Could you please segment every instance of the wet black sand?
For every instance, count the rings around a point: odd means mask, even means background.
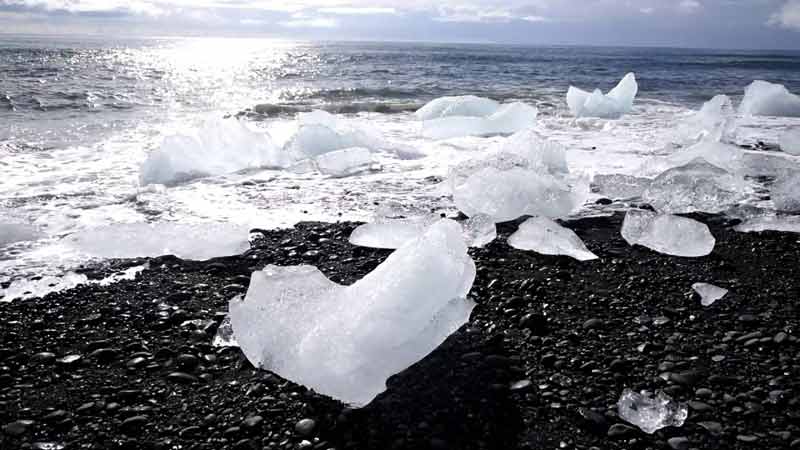
[[[334,281],[351,284],[378,265],[390,252],[351,247],[346,240],[355,224],[300,224],[295,230],[269,231],[246,254],[197,263],[164,256],[150,260],[150,268],[136,279],[109,286],[86,286],[38,299],[0,303],[0,449],[32,448],[103,449],[123,448],[140,449],[505,449],[780,449],[800,447],[800,244],[798,235],[779,233],[740,234],[720,217],[698,217],[710,225],[718,245],[710,257],[692,259],[669,257],[626,244],[619,235],[621,215],[568,223],[602,259],[586,263],[511,249],[504,241],[515,225],[501,226],[501,237],[486,248],[471,251],[479,271],[471,295],[478,304],[470,321],[427,358],[388,381],[388,390],[364,409],[353,410],[267,372],[255,370],[237,349],[220,349],[210,346],[215,327],[226,311],[228,298],[247,289],[249,274],[267,264],[315,264]],[[648,435],[625,426],[616,416],[616,402],[624,388],[664,390],[680,401],[692,402],[686,425]],[[690,290],[693,282],[709,282],[732,290],[730,295],[704,309]],[[95,278],[144,261],[120,261],[87,272]],[[68,355],[80,355],[76,361],[61,360]],[[200,318],[198,326],[183,323]]]

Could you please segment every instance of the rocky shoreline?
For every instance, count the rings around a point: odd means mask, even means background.
[[[587,262],[515,250],[505,240],[519,222],[499,226],[500,237],[485,248],[470,250],[479,271],[470,295],[477,303],[472,319],[431,355],[388,381],[388,390],[363,409],[353,409],[250,365],[237,348],[216,348],[210,344],[232,296],[246,291],[250,273],[268,264],[314,264],[335,282],[350,284],[375,268],[391,252],[354,247],[346,241],[355,223],[303,223],[290,230],[267,231],[242,255],[197,262],[166,256],[149,260],[149,268],[135,278],[107,286],[89,285],[45,297],[0,304],[0,448],[69,449],[330,449],[773,449],[800,448],[800,283],[797,279],[800,247],[797,234],[768,232],[747,234],[732,231],[733,223],[719,216],[692,215],[710,226],[718,244],[710,256],[696,259],[671,257],[626,244],[619,233],[623,215],[566,222],[601,259]],[[689,405],[689,417],[681,428],[666,428],[649,436],[616,417],[616,402],[624,388],[660,390]],[[701,306],[690,285],[704,281],[729,289],[731,293],[708,308]],[[147,260],[127,260],[83,271],[89,278],[100,278]]]

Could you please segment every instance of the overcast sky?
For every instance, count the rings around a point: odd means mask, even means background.
[[[0,33],[65,33],[127,35],[221,35],[261,36],[296,39],[374,40],[456,42],[487,42],[533,44],[668,46],[722,48],[800,48],[800,0],[333,0],[0,0]]]

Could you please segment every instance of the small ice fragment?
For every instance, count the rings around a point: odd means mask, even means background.
[[[616,199],[624,199],[641,197],[643,193],[649,186],[652,180],[651,179],[621,174],[612,174],[608,175],[596,175],[592,183],[597,186],[599,193],[608,197]]]
[[[735,227],[734,230],[738,232],[759,232],[768,231],[787,232],[800,233],[800,216],[763,216],[750,218]]]
[[[509,245],[515,248],[525,250],[532,250],[538,253],[548,255],[565,255],[583,261],[598,259],[596,255],[589,251],[579,237],[572,231],[545,217],[533,217],[522,223],[517,231],[508,238]]]
[[[217,347],[238,347],[239,345],[236,339],[231,322],[230,315],[226,315],[220,324],[213,340],[212,341],[212,346]],[[232,301],[239,301],[243,300],[241,295],[234,298]]]
[[[364,405],[385,389],[387,378],[407,368],[432,351],[469,319],[474,303],[466,298],[476,275],[475,265],[467,253],[460,226],[451,220],[441,220],[432,226],[418,239],[408,243],[393,253],[372,272],[350,286],[342,286],[328,280],[317,268],[310,266],[281,267],[269,265],[262,271],[253,272],[245,300],[232,300],[229,305],[231,322],[241,349],[254,366],[270,370],[283,377],[350,404]]]
[[[791,129],[786,131],[780,136],[779,145],[782,151],[789,154],[794,155],[800,156],[800,129]]]
[[[139,179],[141,185],[156,184],[173,185],[196,178],[226,174],[250,168],[282,168],[291,164],[291,158],[287,153],[274,145],[268,133],[251,131],[246,125],[235,119],[219,119],[208,121],[198,130],[191,134],[170,136],[164,139],[160,147],[150,153],[141,166]]]
[[[776,210],[786,212],[800,212],[800,172],[792,171],[784,175],[774,182],[770,191],[771,197],[775,206]]]
[[[706,225],[693,219],[667,214],[659,214],[642,210],[629,210],[625,217],[621,232],[624,239],[631,245],[639,244],[663,254],[685,257],[698,257],[705,256],[711,253],[715,245],[715,239]]]
[[[674,401],[661,390],[653,397],[645,391],[638,393],[630,389],[625,389],[617,404],[619,416],[626,421],[638,427],[647,434],[651,434],[660,429],[667,427],[682,427],[688,415],[688,409],[686,405]]]
[[[355,147],[329,152],[321,155],[316,158],[316,163],[317,167],[321,173],[335,177],[344,177],[369,170],[372,166],[373,162],[370,150],[362,147]]]
[[[349,240],[351,244],[364,247],[388,249],[396,249],[420,237],[428,227],[442,218],[437,215],[427,215],[405,218],[377,218],[372,222],[361,225],[352,232]]]
[[[770,83],[762,80],[756,80],[745,89],[745,94],[740,106],[740,113],[745,115],[764,116],[773,116],[800,117],[800,96],[790,93],[784,85]]]
[[[582,90],[570,85],[567,94],[567,102],[570,110],[575,117],[592,117],[610,119],[616,119],[632,111],[633,103],[638,91],[638,87],[634,73],[628,73],[615,88],[605,95],[598,89],[591,93]]]
[[[735,110],[729,97],[725,95],[717,95],[703,105],[699,111],[681,123],[678,127],[676,133],[676,143],[681,144],[695,143],[703,140],[716,141],[725,141],[731,138],[735,130]]]
[[[654,179],[642,196],[643,200],[650,203],[656,210],[666,213],[687,213],[699,211],[715,213],[723,211],[729,207],[745,199],[749,190],[749,186],[743,178],[732,174],[725,170],[711,164],[704,159],[698,158],[685,165],[667,170]]]
[[[445,117],[457,116],[466,117],[486,117],[496,112],[501,104],[491,99],[468,95],[466,96],[453,96],[437,98],[431,101],[414,113],[418,120],[430,120]]]
[[[464,238],[468,246],[479,248],[484,246],[495,240],[497,236],[496,226],[493,219],[489,216],[484,214],[478,214],[471,217],[462,224]]]
[[[729,291],[727,289],[721,288],[711,284],[705,283],[694,283],[691,288],[701,296],[701,304],[704,306],[710,306],[718,300],[722,299]]]

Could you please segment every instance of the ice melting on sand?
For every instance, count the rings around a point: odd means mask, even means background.
[[[800,212],[800,171],[791,171],[777,179],[772,186],[770,191],[771,197],[775,206],[776,210],[786,212]]]
[[[592,183],[596,186],[599,193],[613,199],[626,199],[640,197],[649,186],[652,181],[651,179],[622,174],[611,174],[607,175],[596,175]]]
[[[135,223],[131,224],[116,224],[104,227],[80,231],[63,239],[63,243],[90,257],[103,258],[122,258],[151,257],[171,254],[184,259],[203,260],[215,257],[239,254],[249,248],[249,228],[240,226],[224,224],[195,224],[161,223],[156,224]]]
[[[549,219],[542,217],[533,217],[522,223],[517,231],[509,237],[508,244],[515,248],[523,250],[531,250],[544,255],[566,255],[582,262],[599,258],[587,249],[583,242],[572,230],[568,229]]]
[[[736,128],[735,117],[735,110],[729,97],[725,95],[717,95],[703,105],[699,111],[681,123],[678,127],[676,133],[676,139],[678,144],[686,144],[698,142],[703,140],[718,141],[725,141],[731,138]]]
[[[149,268],[149,264],[131,267],[121,272],[99,280],[89,280],[87,276],[73,272],[68,272],[62,276],[46,276],[36,279],[27,279],[17,280],[11,283],[7,289],[0,289],[0,302],[9,302],[15,299],[19,299],[43,297],[51,293],[58,292],[74,288],[80,285],[89,284],[93,284],[103,286],[107,286],[123,280],[131,280],[135,279],[138,273]]]
[[[494,221],[490,216],[483,214],[477,214],[462,223],[463,233],[465,241],[469,247],[474,247],[479,248],[484,246],[495,240],[497,236],[497,230]]]
[[[638,393],[630,389],[625,389],[617,404],[619,416],[626,421],[638,427],[646,433],[652,434],[656,431],[666,427],[682,427],[688,415],[688,409],[686,405],[674,401],[663,392],[659,391],[655,397],[645,392]]]
[[[800,129],[791,129],[786,131],[780,136],[779,145],[782,151],[789,154],[794,155],[800,156]]]
[[[628,73],[619,83],[616,87],[605,95],[597,88],[592,94],[570,85],[567,94],[567,103],[572,114],[576,117],[593,117],[609,119],[615,119],[632,111],[633,103],[638,91],[638,87],[634,73]]]
[[[172,185],[202,177],[223,175],[250,168],[281,168],[290,164],[291,158],[281,149],[274,145],[268,133],[251,131],[246,125],[235,119],[215,119],[207,121],[196,133],[170,136],[164,139],[160,147],[150,153],[140,168],[139,180],[141,185],[154,184]]]
[[[467,253],[460,226],[451,220],[442,220],[429,228],[420,238],[401,247],[372,272],[350,286],[337,285],[326,278],[317,268],[310,266],[277,267],[272,265],[253,273],[245,300],[230,301],[230,316],[236,338],[243,352],[256,367],[270,370],[285,378],[354,405],[364,405],[385,389],[386,379],[413,364],[432,351],[468,320],[475,303],[466,299],[475,277],[475,265]]]
[[[565,216],[583,204],[588,195],[588,179],[569,176],[563,147],[541,137],[531,130],[525,130],[514,135],[485,156],[464,162],[452,168],[448,177],[455,204],[465,214],[471,217],[477,214],[486,214],[498,222],[512,220],[524,215],[555,217]]]
[[[727,289],[721,288],[711,284],[705,283],[693,283],[692,288],[701,298],[701,304],[704,306],[710,306],[718,300],[722,299],[729,292]]]
[[[624,239],[631,245],[638,244],[663,254],[685,257],[698,257],[705,256],[711,253],[715,245],[715,239],[706,225],[692,219],[666,214],[659,214],[642,210],[629,210],[625,217],[621,232]]]
[[[685,165],[667,170],[654,179],[641,197],[660,212],[669,213],[687,213],[699,211],[710,212],[720,212],[745,199],[750,191],[747,182],[741,177],[731,174],[725,170],[711,164],[701,158],[697,158]]]
[[[486,117],[495,113],[500,107],[500,103],[491,99],[469,95],[464,96],[448,96],[435,99],[431,101],[415,112],[415,116],[420,120],[431,120],[446,117],[458,116],[465,117]]]
[[[538,109],[525,103],[517,102],[500,106],[494,113],[484,117],[462,116],[450,116],[424,121],[422,125],[422,136],[433,139],[446,139],[467,136],[488,136],[514,133],[528,128],[535,123],[538,113]]]
[[[335,177],[344,177],[366,171],[370,170],[373,164],[373,161],[370,150],[362,147],[355,147],[330,152],[318,156],[315,160],[316,166],[321,173]]]
[[[745,89],[745,94],[740,106],[740,113],[748,115],[761,116],[773,116],[800,117],[800,96],[790,93],[784,85],[770,83],[762,80],[756,80]]]

